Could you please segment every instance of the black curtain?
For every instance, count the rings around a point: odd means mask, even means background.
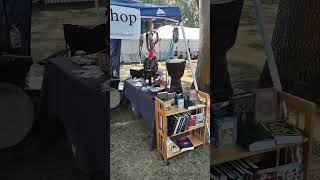
[[[110,42],[110,55],[112,66],[112,75],[118,78],[119,78],[120,74],[120,63],[121,47],[121,40],[119,39],[111,39]]]
[[[31,26],[32,6],[32,0],[4,0],[6,5],[8,25],[8,29],[10,30],[14,26],[19,30],[20,34],[22,47],[17,51],[13,53],[24,55],[30,55],[31,53]]]

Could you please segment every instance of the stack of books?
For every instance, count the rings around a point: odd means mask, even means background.
[[[210,170],[212,179],[221,180],[219,179],[234,180],[242,179],[249,180],[254,180],[256,172],[259,170],[258,166],[257,166],[248,160],[244,159],[233,161],[232,161],[222,164],[210,167]]]
[[[269,164],[269,162],[262,162],[254,163],[247,159],[241,159],[210,167],[210,171],[211,179],[218,180],[224,179],[229,180],[236,180],[240,179],[249,180],[272,180],[299,179],[303,179],[303,170],[304,168],[302,163],[297,162],[276,166]],[[265,167],[270,166],[267,168]]]
[[[303,137],[302,133],[298,130],[289,125],[286,121],[270,121],[268,122],[262,122],[258,124],[249,123],[239,128],[238,137],[238,143],[244,146],[250,150],[248,151],[256,151],[268,149],[273,148],[277,145],[303,143]]]
[[[204,113],[193,114],[193,115],[189,113],[181,113],[181,114],[168,117],[167,123],[168,130],[167,128],[167,133],[169,136],[177,134],[185,131],[189,129],[190,127],[204,124]]]

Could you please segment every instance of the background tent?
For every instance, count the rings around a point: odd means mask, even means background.
[[[127,63],[140,62],[141,60],[139,56],[139,40],[122,40],[121,45],[121,49],[120,62],[123,63]],[[159,33],[160,40],[156,46],[155,48],[157,55],[158,59],[160,60],[164,59],[170,44],[172,37],[172,31],[174,27],[174,26],[170,25],[166,25],[157,29],[158,35]],[[190,49],[192,58],[198,55],[199,45],[199,28],[191,28],[185,27],[186,38],[188,41],[188,45]],[[179,40],[177,44],[179,55],[182,55],[183,58],[186,58],[186,49],[183,41],[183,37],[182,32],[180,26],[179,28]],[[148,53],[146,46],[146,41],[145,34],[143,35],[144,39],[144,43],[143,46],[142,53],[145,57]]]
[[[165,20],[172,21],[177,23],[182,20],[180,19],[182,18],[181,13],[179,7],[167,7],[159,6],[151,4],[143,3],[130,0],[111,0],[109,5],[121,6],[133,8],[138,9],[140,10],[142,21],[141,19],[142,31],[141,33],[146,32],[146,29],[147,25],[145,20],[144,19],[152,18],[153,19],[158,19],[154,23],[159,26],[159,23],[163,23]],[[119,77],[120,65],[120,51],[112,50],[113,49],[120,46],[119,45],[121,40],[110,39],[110,43],[111,55],[113,75]],[[114,54],[117,53],[119,54]]]
[[[130,0],[111,0],[110,3],[110,5],[122,6],[134,8],[139,9],[141,14],[142,18],[159,17],[157,18],[167,19],[165,18],[172,19],[178,21],[180,21],[182,17],[181,14],[179,7],[167,7],[159,6],[151,4],[143,3]]]

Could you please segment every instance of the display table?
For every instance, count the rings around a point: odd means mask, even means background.
[[[109,146],[110,142],[109,131],[110,127],[109,120],[109,110],[108,106],[109,100],[109,91],[104,92],[100,91],[101,87],[101,83],[107,80],[107,77],[84,79],[77,76],[71,71],[82,68],[80,66],[71,62],[69,58],[52,59],[46,66],[45,70],[43,86],[44,96],[44,101],[47,106],[46,110],[49,117],[54,117],[58,119],[64,127],[68,138],[72,144],[75,156],[80,168],[84,172],[90,174],[100,172],[109,174]],[[42,117],[41,123],[45,125],[49,131],[57,132],[53,130],[56,122],[50,118],[43,119]]]
[[[138,116],[142,116],[144,121],[151,130],[150,149],[152,150],[154,149],[156,144],[155,143],[155,114],[154,95],[150,94],[152,93],[142,91],[142,87],[138,87],[134,86],[130,78],[129,80],[124,80],[124,90],[123,90],[125,98],[129,100],[134,110],[134,113]]]

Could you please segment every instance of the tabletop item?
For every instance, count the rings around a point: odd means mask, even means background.
[[[189,99],[190,101],[194,101],[197,100],[197,91],[195,89],[191,89],[190,92]]]
[[[223,117],[214,119],[214,131],[215,143],[216,147],[221,148],[228,147],[236,145],[237,139],[237,117],[233,116],[225,116],[227,117]]]
[[[184,106],[184,99],[182,98],[178,99],[177,98],[177,103],[178,101],[177,106],[177,107],[181,109],[182,108],[183,110]]]
[[[171,92],[175,92],[179,94],[183,92],[181,83],[181,79],[184,74],[184,72],[186,61],[183,59],[174,59],[166,61],[166,65],[168,73],[171,78],[170,90]]]

